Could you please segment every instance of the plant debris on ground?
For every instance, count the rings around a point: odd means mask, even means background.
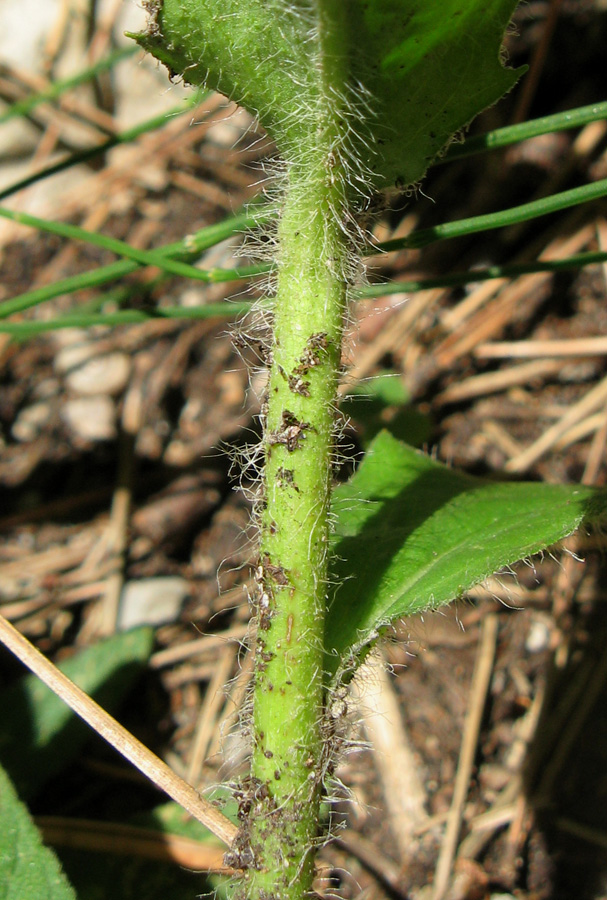
[[[251,669],[246,635],[256,549],[250,516],[256,466],[241,463],[258,439],[257,414],[265,383],[257,348],[230,316],[198,320],[154,318],[134,324],[60,330],[23,340],[0,334],[0,612],[58,664],[118,631],[146,622],[154,626],[154,649],[114,715],[201,792],[237,779],[247,752],[238,723]],[[334,841],[322,850],[316,888],[321,897],[441,897],[458,900],[503,896],[537,900],[607,897],[607,728],[603,535],[577,535],[552,554],[526,562],[478,587],[446,611],[402,622],[365,666],[343,703],[353,747],[339,762],[330,810]],[[372,432],[383,425],[472,474],[604,485],[607,430],[607,266],[362,299],[352,310],[342,383],[350,422],[341,440],[345,478]],[[218,96],[207,96],[196,109],[71,171],[58,194],[39,181],[11,198],[12,208],[98,230],[143,249],[176,241],[241,209],[256,194],[270,148],[249,119]],[[194,840],[155,857],[170,860],[142,895],[136,860],[146,856],[134,827],[165,800],[98,740],[89,740],[70,764],[33,794],[29,807],[84,898],[98,896],[85,871],[102,846],[117,897],[194,896],[219,885],[182,869],[220,869],[221,848],[201,861]],[[498,210],[607,176],[607,124],[600,121],[434,168],[417,196],[399,196],[369,224],[378,243],[437,223]],[[509,96],[474,123],[474,132],[605,100],[604,55],[607,15],[603,2],[536,2],[520,7],[508,46],[511,65],[530,63],[530,72]],[[604,200],[523,225],[368,258],[368,281],[407,280],[607,248]],[[27,113],[25,175],[116,134],[121,98],[114,76],[102,72],[97,79]],[[1,222],[2,300],[113,261],[109,252]],[[33,74],[7,62],[0,73],[0,95],[9,104],[49,85],[76,33],[93,60],[105,55],[121,37],[101,15],[86,34],[58,15],[42,69]],[[192,307],[260,294],[255,282],[203,284],[144,269],[127,277],[134,308]],[[23,318],[40,319],[96,306],[98,289],[57,297]],[[229,268],[242,243],[239,234],[202,257],[203,268]],[[2,652],[0,688],[6,692],[24,675],[21,665]],[[158,95],[165,91],[162,75],[136,54],[118,65],[145,67]],[[74,851],[68,819],[93,822]],[[370,397],[377,375],[398,386],[388,397]],[[9,153],[1,161],[3,186],[16,179]],[[26,748],[26,733],[9,736]]]

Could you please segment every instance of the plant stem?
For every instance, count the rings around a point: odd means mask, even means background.
[[[337,390],[347,292],[350,239],[346,226],[351,212],[345,155],[350,111],[346,97],[346,69],[343,53],[344,6],[341,0],[327,0],[316,8],[319,48],[314,62],[318,93],[311,109],[303,110],[297,129],[282,148],[287,164],[287,189],[278,231],[277,286],[274,314],[274,334],[264,433],[265,470],[261,530],[251,774],[245,802],[243,840],[253,859],[244,882],[246,900],[302,900],[313,891],[315,849],[321,839],[319,819],[321,794],[332,749],[325,716],[324,675],[325,668],[324,629],[327,588],[329,524]]]
[[[275,309],[273,358],[270,373],[264,442],[266,461],[261,529],[260,584],[257,634],[252,757],[247,834],[255,863],[246,876],[246,898],[292,900],[306,896],[311,889],[314,870],[313,848],[318,837],[320,796],[326,757],[323,747],[323,639],[327,573],[328,527],[336,395],[346,295],[345,274],[348,239],[341,226],[341,213],[345,208],[343,185],[334,178],[331,130],[327,128],[322,146],[289,170],[287,195],[279,230],[278,282]]]

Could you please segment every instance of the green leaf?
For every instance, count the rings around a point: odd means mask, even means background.
[[[336,586],[328,612],[325,645],[333,660],[328,667],[334,670],[341,655],[352,656],[375,638],[380,630],[399,617],[445,604],[496,571],[548,547],[575,530],[581,523],[597,523],[607,512],[607,492],[586,486],[486,481],[454,471],[382,432],[374,441],[360,467],[349,483],[335,491],[336,541],[332,580]]]
[[[12,685],[0,695],[2,718],[0,722],[0,760],[6,768],[22,797],[28,799],[35,795],[42,785],[68,765],[79,753],[82,746],[91,735],[91,730],[71,710],[68,706],[34,675],[29,675]],[[150,654],[153,643],[153,631],[148,628],[139,628],[113,637],[87,648],[57,667],[109,711],[116,709],[139,675]]]
[[[277,0],[154,0],[148,5],[154,16],[146,34],[131,35],[140,45],[166,65],[172,75],[182,76],[190,84],[205,85],[221,93],[260,116],[265,127],[276,134],[287,135],[291,127],[285,123],[285,117],[301,105],[297,97],[310,99],[315,89],[315,80],[308,54],[309,48],[306,38],[309,25],[302,16],[306,3],[291,4]]]
[[[0,766],[0,900],[76,900],[76,895],[63,873],[55,854],[43,845],[40,835],[32,821],[26,808],[19,799],[5,771]]]
[[[479,113],[511,89],[523,71],[504,68],[499,59],[502,39],[518,0],[352,0],[348,5],[348,41],[352,80],[365,86],[374,118],[370,122],[374,141],[379,145],[376,158],[366,162],[382,178],[385,185],[408,185],[420,180],[433,160],[445,147],[455,133],[464,127]]]
[[[209,85],[252,111],[275,138],[285,156],[295,160],[302,145],[313,146],[316,130],[331,121],[340,123],[343,144],[337,150],[353,174],[368,173],[377,189],[392,184],[408,185],[417,182],[454,133],[466,126],[475,115],[496,101],[513,86],[523,70],[505,69],[500,60],[501,39],[518,0],[299,0],[295,3],[284,0],[155,0],[148,5],[155,13],[147,33],[133,36],[145,48],[190,83]]]

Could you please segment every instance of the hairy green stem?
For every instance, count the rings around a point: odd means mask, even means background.
[[[333,463],[336,403],[347,289],[349,238],[345,224],[348,220],[348,185],[343,157],[345,112],[335,87],[344,84],[343,60],[339,51],[339,31],[344,28],[343,11],[338,0],[318,6],[319,51],[315,62],[318,79],[317,105],[296,146],[283,148],[288,161],[286,195],[278,231],[277,286],[274,314],[274,335],[264,431],[265,468],[261,531],[251,775],[245,800],[243,842],[253,859],[244,883],[246,900],[301,900],[312,891],[315,849],[318,843],[321,792],[331,749],[325,721],[323,640],[327,587],[330,495]]]
[[[343,183],[335,178],[332,130],[327,127],[320,147],[289,170],[287,195],[279,230],[278,282],[274,318],[274,342],[266,411],[264,500],[261,512],[261,538],[251,779],[246,800],[248,820],[246,837],[255,863],[246,876],[246,898],[292,900],[306,896],[312,887],[321,791],[326,759],[323,723],[323,636],[327,586],[328,524],[335,421],[335,403],[345,307],[348,239],[341,225],[345,204]]]

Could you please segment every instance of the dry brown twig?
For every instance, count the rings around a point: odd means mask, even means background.
[[[53,816],[37,816],[35,820],[43,835],[46,842],[56,847],[65,847],[132,856],[158,861],[163,860],[191,869],[196,869],[219,874],[232,874],[234,870],[223,865],[223,848],[171,833],[155,833],[147,829],[114,822],[102,822],[77,818]]]
[[[382,784],[389,824],[399,849],[399,856],[404,860],[411,856],[413,836],[427,824],[428,816],[426,810],[427,798],[419,768],[400,710],[398,700],[386,669],[386,659],[380,654],[372,654],[363,666],[353,686],[362,714],[364,728],[373,750],[375,763]]]
[[[455,856],[463,811],[476,751],[483,712],[492,675],[499,621],[497,615],[493,613],[484,618],[479,648],[473,678],[470,698],[462,740],[460,755],[454,786],[452,802],[447,821],[447,825],[436,869],[434,884],[433,900],[442,900],[447,890]]]

